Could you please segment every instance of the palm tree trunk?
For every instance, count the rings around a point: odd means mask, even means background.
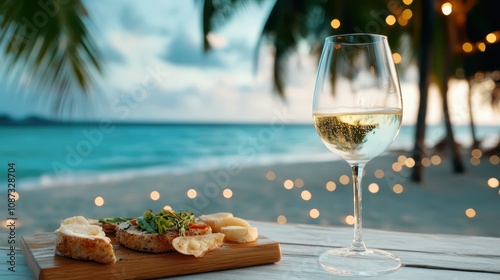
[[[448,82],[451,76],[451,66],[453,61],[454,43],[455,41],[453,36],[455,35],[456,29],[453,24],[453,20],[449,17],[445,18],[446,24],[446,38],[447,50],[444,56],[443,66],[442,85],[442,92],[441,90],[442,98],[443,112],[445,121],[447,145],[450,149],[452,159],[453,169],[454,173],[461,173],[465,172],[465,166],[464,166],[459,147],[455,141],[449,113],[448,98]]]
[[[472,140],[473,140],[471,149],[472,148],[473,149],[479,148],[480,143],[477,138],[476,134],[474,118],[473,114],[472,101],[472,94],[473,94],[471,81],[469,79],[468,84],[469,85],[468,92],[468,100],[469,118],[470,122],[469,123],[471,132]]]
[[[420,98],[416,125],[415,140],[415,144],[412,157],[415,161],[415,165],[412,174],[412,180],[418,182],[422,181],[423,173],[422,159],[425,155],[425,140],[426,118],[428,96],[429,80],[429,75],[431,63],[431,51],[433,34],[434,16],[434,1],[430,0],[421,0],[422,16],[422,23],[420,33],[420,44],[418,57],[419,73],[419,84]]]

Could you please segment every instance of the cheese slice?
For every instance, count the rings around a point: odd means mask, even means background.
[[[207,224],[212,228],[212,232],[221,232],[221,228],[224,227],[231,226],[235,226],[250,227],[250,224],[245,220],[241,218],[232,216],[225,215],[226,213],[223,213],[224,215],[220,215],[221,213],[217,213],[215,214],[203,215],[198,218]]]
[[[225,240],[233,242],[242,243],[252,242],[258,239],[258,231],[256,227],[233,226],[228,226],[226,227],[222,227],[221,229],[221,233],[225,234]]]

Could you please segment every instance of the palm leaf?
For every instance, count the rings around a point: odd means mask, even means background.
[[[56,110],[60,110],[64,100],[63,96],[78,91],[87,94],[95,83],[93,75],[102,71],[100,61],[101,56],[87,30],[88,21],[86,10],[80,0],[69,0],[64,3],[54,0],[35,2],[28,0],[6,0],[0,2],[0,45],[4,50],[4,54],[7,59],[4,65],[6,74],[12,78],[20,74],[25,74],[33,84],[28,84],[58,93]]]

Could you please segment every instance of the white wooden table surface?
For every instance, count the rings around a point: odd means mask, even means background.
[[[403,267],[393,273],[376,277],[367,277],[372,279],[500,279],[500,238],[456,235],[410,233],[364,229],[364,239],[368,247],[388,250],[398,255],[403,263]],[[346,277],[331,274],[321,269],[317,263],[318,255],[332,247],[343,247],[349,244],[352,239],[352,228],[342,227],[327,227],[299,224],[291,224],[279,225],[274,223],[260,222],[251,223],[259,228],[259,233],[281,243],[282,257],[278,263],[267,265],[169,278],[170,279],[345,279]],[[9,251],[5,248],[0,249],[1,259],[0,279],[32,279],[31,273],[21,252],[17,251],[16,262],[16,272],[7,271],[6,255]],[[348,277],[357,279],[366,277]]]

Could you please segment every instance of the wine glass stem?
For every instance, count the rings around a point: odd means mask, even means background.
[[[362,233],[362,181],[363,171],[365,164],[363,163],[357,163],[355,164],[351,164],[352,176],[353,182],[354,218],[355,222],[354,227],[354,237],[351,245],[351,249],[357,251],[366,251],[366,247],[363,240]]]

